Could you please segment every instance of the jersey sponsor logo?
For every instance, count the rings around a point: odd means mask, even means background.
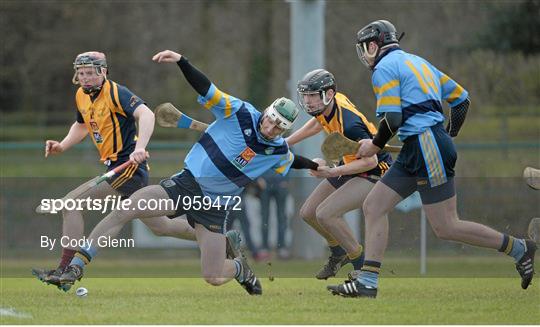
[[[250,137],[252,134],[252,130],[250,127],[249,129],[246,129],[242,132],[248,137]]]
[[[256,154],[251,148],[247,147],[234,159],[233,163],[237,168],[242,169],[254,158]]]

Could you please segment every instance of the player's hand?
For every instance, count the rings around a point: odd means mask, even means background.
[[[136,148],[130,155],[130,160],[138,164],[140,164],[144,162],[149,156],[148,152],[143,148]]]
[[[318,169],[316,171],[314,170],[310,170],[310,175],[319,178],[325,178],[334,177],[335,173],[335,168],[332,168],[325,165],[319,165]]]
[[[370,157],[376,154],[382,149],[375,145],[374,145],[371,139],[363,139],[359,141],[360,146],[356,154],[356,157],[359,158],[366,157]]]
[[[320,166],[326,166],[327,164],[325,160],[321,158],[315,158],[311,160],[316,163]]]
[[[173,51],[169,50],[165,50],[158,53],[152,57],[152,60],[158,63],[173,63],[177,62],[181,59],[182,55]]]
[[[62,153],[64,150],[60,142],[53,140],[47,140],[45,146],[45,157],[47,157],[50,155],[54,155]]]

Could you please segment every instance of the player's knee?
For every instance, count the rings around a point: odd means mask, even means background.
[[[117,221],[125,223],[135,218],[136,218],[134,211],[130,210],[115,210],[110,213],[111,218]]]
[[[451,241],[455,239],[456,239],[457,236],[454,229],[450,226],[438,227],[440,226],[436,226],[432,228],[438,239]]]
[[[161,227],[152,227],[150,228],[152,232],[155,236],[168,236],[168,234],[167,230]]]
[[[330,223],[332,216],[325,208],[318,207],[316,211],[316,219],[318,223],[324,227],[325,227],[330,224]]]
[[[362,208],[363,212],[365,218],[376,217],[378,214],[377,206],[376,203],[375,203],[368,198],[363,202]]]
[[[309,223],[310,222],[315,220],[316,218],[316,216],[312,209],[306,206],[302,206],[299,213],[300,217],[305,221]]]

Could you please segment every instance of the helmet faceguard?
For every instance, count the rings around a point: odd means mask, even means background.
[[[292,129],[294,122],[298,116],[299,110],[296,106],[292,100],[283,97],[275,100],[265,111],[260,123],[266,118],[270,120],[274,124],[278,127],[283,130],[279,137],[288,130]]]
[[[323,113],[326,108],[332,101],[333,97],[327,97],[327,92],[329,89],[336,90],[336,85],[334,75],[323,69],[318,69],[308,73],[298,82],[297,86],[298,100],[300,105],[305,112],[312,116],[317,116]],[[312,104],[306,103],[305,96],[313,95],[318,94],[322,102],[318,106],[314,107]]]
[[[74,75],[72,79],[73,84],[77,85],[81,84],[78,78],[78,68],[94,68],[97,75],[99,76],[103,76],[106,81],[107,69],[107,64],[105,55],[102,53],[93,51],[91,52],[87,52],[77,55],[77,56],[73,64],[73,67],[75,71]],[[90,87],[86,87],[82,86],[84,93],[88,94],[100,91],[102,87],[103,83],[99,85],[94,85]]]
[[[399,40],[397,36],[397,32],[393,24],[385,20],[378,20],[369,24],[358,31],[356,49],[359,59],[367,67],[371,69],[373,64],[380,55],[382,50],[399,45]],[[378,48],[374,53],[370,54],[368,50],[370,42],[375,42]]]

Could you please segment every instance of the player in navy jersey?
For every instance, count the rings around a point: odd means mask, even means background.
[[[310,195],[300,209],[300,216],[322,236],[327,241],[331,254],[327,262],[316,275],[316,279],[326,279],[334,276],[342,266],[350,262],[355,270],[359,270],[363,263],[363,248],[358,242],[343,216],[347,212],[361,207],[361,204],[375,183],[389,168],[392,162],[389,153],[381,153],[373,156],[359,159],[352,155],[344,156],[338,166],[313,172],[315,176],[325,178]],[[313,116],[306,124],[286,139],[287,143],[291,146],[324,130],[327,133],[337,132],[352,140],[371,139],[377,132],[376,127],[370,122],[366,118],[344,94],[338,92],[334,75],[323,69],[317,69],[308,73],[298,82],[297,87],[299,102],[301,106],[309,115]]]
[[[301,156],[293,155],[281,135],[292,127],[299,111],[291,100],[284,98],[277,99],[261,113],[249,103],[222,92],[183,56],[167,49],[155,55],[152,59],[159,63],[177,63],[186,79],[199,95],[197,100],[217,118],[207,129],[196,144],[192,147],[185,160],[183,170],[157,185],[148,186],[136,192],[131,196],[132,204],[128,210],[112,212],[94,229],[88,239],[93,241],[101,236],[115,236],[127,221],[137,218],[147,218],[161,216],[177,217],[186,214],[188,223],[193,227],[195,236],[201,251],[201,263],[203,279],[214,286],[221,285],[234,278],[252,295],[262,294],[261,285],[243,257],[227,252],[224,227],[230,211],[240,207],[239,196],[245,186],[270,169],[285,176],[291,168],[316,170],[319,166],[314,162]],[[68,270],[60,277],[63,283],[71,284],[82,277],[83,268],[97,252],[95,241],[82,248],[72,262]],[[177,204],[173,207],[165,207],[154,210],[143,210],[136,204],[149,199],[172,200]],[[206,204],[203,208],[196,205],[196,201]],[[207,206],[209,200],[212,206]]]
[[[534,255],[536,248],[534,241],[515,238],[474,222],[461,220],[457,213],[454,180],[454,170],[457,154],[452,140],[458,133],[463,123],[470,104],[468,92],[448,76],[440,71],[424,59],[401,50],[395,27],[389,21],[379,20],[368,24],[357,33],[357,50],[360,60],[373,71],[372,82],[377,101],[377,115],[380,119],[378,131],[373,140],[361,139],[357,157],[369,157],[379,152],[396,133],[404,145],[395,162],[390,169],[374,187],[363,204],[366,225],[365,238],[365,261],[360,273],[341,285],[327,286],[332,293],[344,296],[363,297],[375,297],[377,293],[379,272],[387,242],[388,222],[386,215],[395,205],[415,191],[419,191],[426,215],[435,233],[439,238],[497,250],[504,252],[514,258],[517,269],[522,279],[521,285],[524,290],[529,286],[534,274]],[[447,128],[443,128],[444,116],[442,106],[444,100],[450,105],[450,118]]]

